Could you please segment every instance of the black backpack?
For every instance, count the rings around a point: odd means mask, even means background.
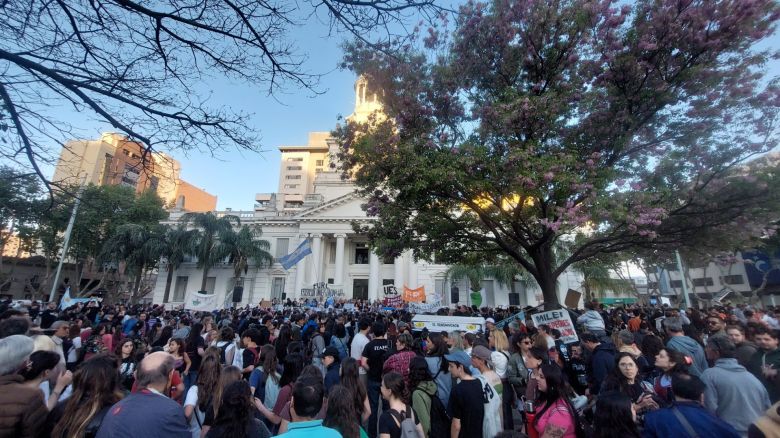
[[[231,345],[231,342],[227,342],[221,347],[219,347],[220,351],[220,362],[221,366],[226,364],[226,352],[227,348]]]
[[[436,393],[432,395],[422,392],[430,398],[430,428],[428,438],[450,438],[451,423],[451,419],[444,405]]]

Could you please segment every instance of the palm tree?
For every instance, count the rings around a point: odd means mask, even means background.
[[[270,244],[267,240],[259,239],[261,232],[255,228],[244,225],[237,232],[232,229],[220,233],[216,251],[221,254],[223,253],[228,254],[233,267],[234,275],[231,290],[237,285],[243,274],[247,275],[251,260],[257,268],[265,266],[270,266],[273,262],[273,257],[270,253]]]
[[[583,279],[581,285],[585,295],[585,302],[591,302],[594,298],[594,291],[600,298],[604,296],[606,291],[621,292],[627,289],[628,281],[617,278],[613,278],[611,274],[615,270],[615,266],[611,265],[610,262],[594,258],[573,264],[572,268],[583,275]]]
[[[199,232],[193,242],[193,251],[198,258],[197,267],[203,270],[201,287],[200,291],[205,294],[208,273],[211,268],[230,254],[225,252],[226,247],[218,247],[218,236],[228,231],[232,231],[233,226],[240,226],[240,220],[238,216],[232,215],[226,215],[219,217],[210,212],[205,213],[187,213],[182,216],[181,221],[184,224],[191,224],[200,231]]]
[[[166,261],[167,276],[163,302],[167,303],[169,301],[174,271],[178,269],[184,261],[187,255],[191,255],[194,241],[198,234],[197,230],[188,230],[182,225],[175,227],[168,227],[164,234],[160,254]]]
[[[163,228],[159,226],[148,228],[142,225],[130,223],[119,226],[114,233],[104,244],[98,258],[101,263],[109,262],[124,263],[126,276],[134,282],[130,290],[131,294],[131,301],[135,301],[139,294],[142,279],[145,273],[157,265],[161,254],[160,247],[163,240]]]

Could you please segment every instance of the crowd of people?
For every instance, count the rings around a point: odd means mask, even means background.
[[[324,309],[315,303],[290,302],[267,308],[257,306],[208,312],[171,309],[155,305],[101,305],[95,301],[61,310],[56,303],[15,305],[0,301],[0,437],[243,437],[448,438],[702,437],[780,437],[780,326],[772,309],[761,311],[742,305],[683,310],[662,306],[633,306],[608,309],[594,301],[570,315],[577,325],[577,343],[563,343],[560,332],[546,325],[534,326],[530,317],[533,309],[441,308],[438,315],[485,317],[484,329],[475,332],[412,330],[412,313],[361,302],[339,303]]]

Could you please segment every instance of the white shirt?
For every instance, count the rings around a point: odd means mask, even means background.
[[[350,356],[355,359],[359,362],[361,358],[365,346],[369,343],[369,339],[363,333],[357,332],[352,342],[351,347]],[[366,374],[366,370],[362,367],[359,367],[359,374]]]
[[[82,347],[82,341],[80,337],[81,336],[77,336],[71,340],[73,345],[71,349],[67,353],[67,363],[75,363],[78,359],[77,350]]]
[[[508,359],[503,353],[496,351],[491,352],[491,360],[494,366],[494,369],[499,378],[504,379],[506,378],[506,376],[508,365]]]
[[[200,438],[201,432],[201,427],[198,421],[199,418],[202,423],[205,418],[205,414],[198,409],[198,386],[194,385],[189,388],[185,398],[184,406],[193,406],[193,413],[189,421],[190,430],[192,434],[193,438]]]

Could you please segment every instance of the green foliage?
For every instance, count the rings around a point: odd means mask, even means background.
[[[199,231],[193,240],[191,249],[193,254],[198,258],[197,267],[203,271],[202,278],[201,290],[205,290],[209,269],[226,258],[230,253],[229,247],[219,244],[218,236],[232,231],[234,225],[240,227],[240,217],[233,215],[224,215],[219,217],[210,211],[205,213],[187,213],[182,216],[181,223],[185,225],[191,225]]]

